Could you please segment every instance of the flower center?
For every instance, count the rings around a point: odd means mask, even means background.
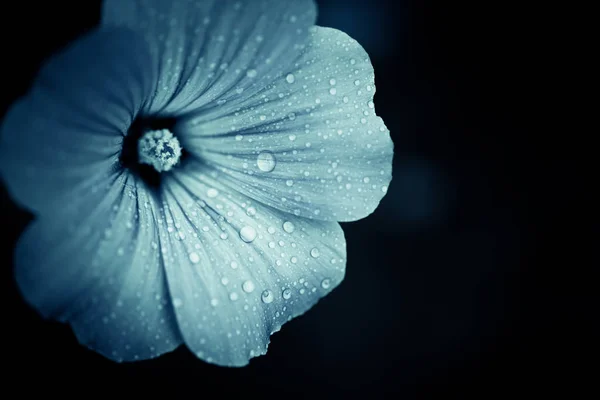
[[[170,171],[185,162],[187,155],[186,151],[181,146],[176,134],[175,126],[177,122],[172,118],[137,117],[133,122],[124,138],[123,145],[119,159],[122,166],[140,179],[150,187],[156,188],[160,187],[163,173]]]
[[[138,158],[140,163],[151,165],[156,171],[161,172],[168,171],[179,162],[182,153],[180,144],[177,138],[167,129],[148,131],[138,140]]]

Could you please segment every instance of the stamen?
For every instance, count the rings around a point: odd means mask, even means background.
[[[180,144],[177,138],[166,128],[161,130],[149,131],[143,134],[138,143],[138,150],[139,162],[150,165],[159,172],[168,171],[179,162],[182,152]]]

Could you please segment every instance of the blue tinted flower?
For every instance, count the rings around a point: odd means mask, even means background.
[[[13,198],[36,215],[15,249],[16,279],[25,299],[46,317],[69,323],[81,343],[116,361],[144,360],[172,350],[183,343],[202,360],[221,365],[240,366],[266,351],[270,334],[307,310],[342,281],[345,267],[345,239],[337,221],[354,221],[371,213],[384,195],[391,178],[392,143],[386,127],[373,110],[374,75],[367,55],[357,42],[338,30],[314,26],[316,11],[312,0],[211,1],[109,0],[104,2],[101,26],[51,59],[41,70],[29,93],[14,104],[3,121],[0,146],[2,175]]]

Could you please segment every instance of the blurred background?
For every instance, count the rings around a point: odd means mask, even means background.
[[[10,202],[3,188],[0,195],[3,240],[1,244],[3,365],[5,384],[27,390],[20,382],[22,378],[48,393],[85,396],[69,383],[77,382],[80,388],[142,391],[166,388],[174,397],[242,394],[247,396],[315,398],[365,394],[368,399],[396,395],[406,398],[464,398],[468,393],[484,399],[501,392],[540,394],[565,367],[573,368],[576,355],[587,350],[573,334],[583,310],[565,295],[576,287],[557,249],[560,245],[548,233],[560,223],[569,180],[543,148],[539,106],[549,81],[543,60],[553,42],[542,10],[526,2],[439,1],[427,0],[318,0],[320,25],[338,28],[358,40],[371,56],[376,80],[375,108],[390,130],[395,144],[394,177],[386,197],[373,215],[358,222],[343,224],[348,244],[347,276],[342,285],[304,316],[297,318],[272,337],[268,355],[254,359],[246,369],[227,369],[204,364],[183,348],[152,361],[117,365],[79,345],[68,327],[43,320],[20,299],[12,278],[12,248],[29,217]],[[1,6],[3,84],[0,112],[3,116],[11,102],[24,93],[44,59],[99,22],[100,1],[79,2],[24,2]],[[544,194],[547,187],[554,187],[551,195]],[[561,263],[565,270],[552,267]]]

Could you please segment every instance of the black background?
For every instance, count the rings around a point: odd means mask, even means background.
[[[539,122],[550,117],[539,111],[551,77],[546,58],[548,49],[555,46],[553,31],[541,8],[526,2],[446,1],[355,1],[321,0],[318,24],[343,30],[359,41],[371,56],[376,75],[376,109],[390,130],[395,144],[394,179],[378,211],[366,219],[343,225],[348,244],[347,278],[342,285],[305,315],[294,320],[273,336],[268,355],[254,360],[243,369],[220,368],[201,362],[183,347],[156,360],[127,364],[115,364],[79,345],[68,327],[43,320],[21,300],[12,278],[12,248],[29,217],[11,204],[3,189],[0,197],[3,238],[1,243],[3,339],[2,368],[9,388],[41,389],[47,394],[86,396],[106,387],[116,395],[129,388],[138,393],[161,390],[199,398],[240,394],[282,399],[297,395],[313,398],[362,393],[374,398],[393,393],[408,398],[464,397],[466,392],[485,399],[501,392],[539,395],[565,382],[567,370],[579,372],[579,360],[588,349],[582,344],[578,320],[584,311],[568,293],[576,291],[567,260],[560,257],[559,244],[549,233],[560,224],[569,181],[542,144],[549,141]],[[24,2],[0,8],[3,52],[1,113],[25,91],[44,59],[99,22],[100,2]],[[557,182],[563,184],[549,195],[545,191]]]

